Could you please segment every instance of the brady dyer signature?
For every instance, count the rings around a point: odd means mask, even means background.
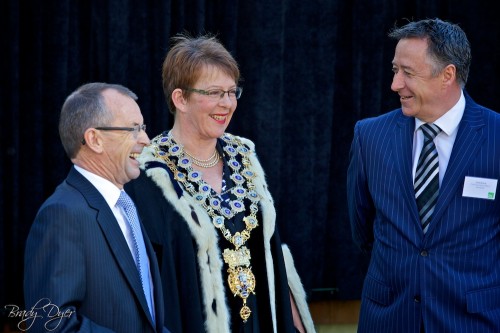
[[[64,318],[70,318],[76,311],[68,309],[62,310],[47,298],[42,298],[28,310],[22,310],[16,305],[11,304],[3,306],[8,312],[8,318],[18,318],[19,320],[17,327],[22,331],[28,331],[38,319],[44,322],[43,326],[48,331],[52,331],[58,328]]]

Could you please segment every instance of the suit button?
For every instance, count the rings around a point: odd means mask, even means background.
[[[424,257],[428,256],[428,252],[426,250],[422,250],[420,253],[420,255]]]
[[[419,303],[421,302],[421,299],[419,295],[415,295],[417,296],[414,296],[414,302]]]

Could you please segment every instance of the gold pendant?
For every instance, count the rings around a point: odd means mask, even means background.
[[[254,290],[255,286],[255,278],[250,268],[240,267],[235,269],[231,268],[228,269],[229,276],[228,277],[228,281],[230,289],[234,295],[234,296],[238,296],[243,299],[243,306],[240,311],[240,315],[245,323],[250,316],[251,312],[250,308],[246,304],[246,300],[251,293],[255,294]]]
[[[240,316],[243,320],[243,322],[246,322],[249,317],[250,317],[251,313],[250,307],[246,306],[246,298],[244,301],[244,304],[240,311]]]
[[[231,290],[234,295],[240,297],[245,300],[251,294],[249,293],[254,293],[255,285],[255,278],[250,268],[239,267],[236,269],[228,269],[229,276],[228,277],[228,282]]]
[[[234,296],[238,296],[243,299],[243,306],[240,311],[240,316],[245,323],[251,314],[251,310],[246,304],[247,299],[250,294],[254,293],[255,285],[255,278],[250,267],[250,258],[251,260],[250,252],[244,245],[242,247],[236,250],[225,249],[223,253],[224,261],[229,265],[228,274],[229,272],[228,281],[230,289]]]

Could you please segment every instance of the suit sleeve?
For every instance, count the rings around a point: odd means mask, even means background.
[[[34,309],[37,313],[37,317],[27,320],[25,324],[30,332],[97,332],[108,333],[112,331],[93,322],[79,313],[79,305],[87,294],[85,276],[93,272],[87,272],[85,262],[85,251],[82,245],[81,225],[89,220],[89,213],[80,212],[63,204],[53,204],[42,208],[36,217],[27,240],[25,255],[25,276],[24,280],[25,306],[27,310]],[[57,312],[66,316],[56,316]]]
[[[368,186],[368,181],[366,172],[365,155],[363,151],[361,133],[361,124],[359,121],[354,128],[354,136],[350,151],[349,159],[350,159],[347,176],[347,189],[348,209],[351,226],[352,237],[354,241],[363,251],[367,252],[371,250],[373,239],[373,222],[375,215],[375,210]]]

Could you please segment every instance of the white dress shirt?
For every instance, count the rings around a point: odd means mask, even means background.
[[[442,131],[437,135],[434,141],[438,153],[439,165],[439,184],[441,186],[448,164],[456,137],[459,125],[463,115],[465,107],[465,98],[462,90],[461,96],[456,104],[448,111],[434,122],[434,124],[440,127]],[[415,119],[415,127],[413,145],[413,180],[415,176],[418,160],[423,146],[424,136],[420,127],[424,122],[416,118]]]

